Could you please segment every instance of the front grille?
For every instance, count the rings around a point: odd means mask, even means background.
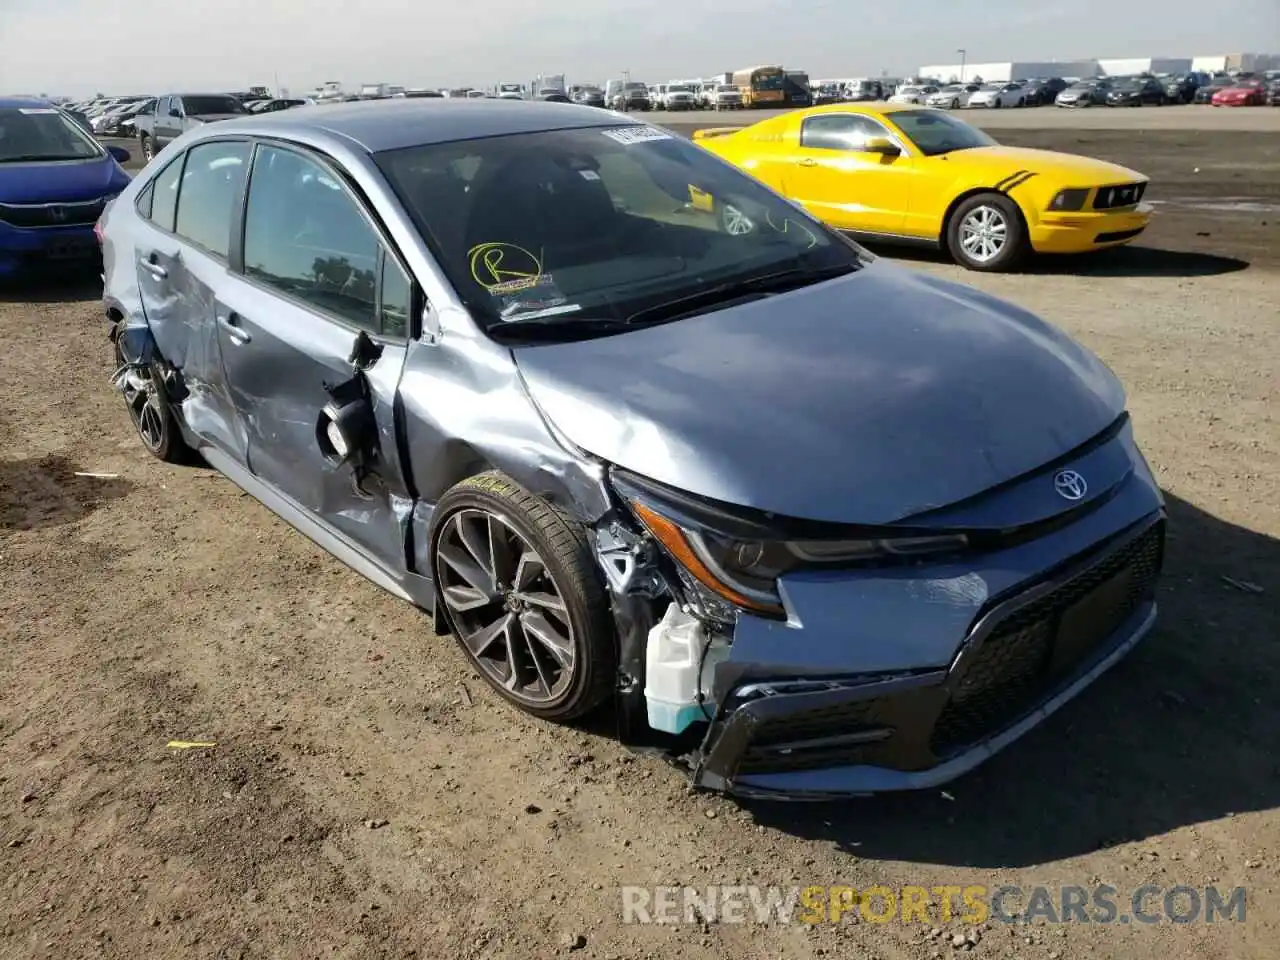
[[[983,641],[963,673],[933,731],[930,749],[941,758],[975,743],[1009,726],[1051,693],[1054,686],[1102,645],[1141,604],[1152,596],[1163,555],[1164,524],[1163,520],[1117,551],[1110,554],[1045,595],[1011,612]]]
[[[1121,231],[1105,232],[1096,235],[1095,242],[1102,243],[1117,242],[1130,239],[1142,233],[1144,228],[1140,227],[1139,228]]]
[[[104,200],[98,199],[93,201],[59,204],[12,204],[0,203],[0,220],[14,227],[29,228],[75,226],[91,225],[97,222],[104,209]]]
[[[1146,183],[1135,183],[1101,187],[1097,190],[1093,205],[1094,210],[1114,209],[1136,205],[1141,200],[1146,188]]]

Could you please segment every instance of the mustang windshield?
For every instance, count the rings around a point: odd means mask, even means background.
[[[996,145],[996,141],[980,130],[944,112],[928,110],[906,110],[892,112],[888,117],[925,156],[936,156],[959,150]]]
[[[92,138],[67,115],[52,107],[0,108],[0,163],[11,162],[93,159],[102,156],[102,150]]]
[[[408,148],[377,154],[376,160],[455,287],[479,321],[493,334],[534,319],[562,330],[599,324],[675,319],[656,308],[680,302],[730,301],[764,277],[786,272],[786,285],[799,286],[858,268],[864,253],[799,209],[688,142],[649,126],[629,125],[520,134]]]

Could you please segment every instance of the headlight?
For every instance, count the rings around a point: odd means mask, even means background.
[[[1060,191],[1050,203],[1049,209],[1053,211],[1077,211],[1083,209],[1089,194],[1089,188],[1071,188]]]
[[[666,515],[666,511],[648,500],[627,499],[642,524],[684,570],[706,589],[737,607],[768,616],[785,617],[777,585],[779,579],[795,569],[848,566],[864,562],[952,552],[968,546],[968,537],[959,533],[836,539],[789,540],[780,538],[735,536],[715,531],[701,521]]]

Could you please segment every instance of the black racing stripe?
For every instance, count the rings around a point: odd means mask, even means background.
[[[1028,172],[1011,182],[1006,182],[1001,191],[1007,194],[1016,188],[1022,185],[1037,174],[1033,172]]]
[[[1020,170],[998,182],[992,188],[998,191],[1003,190],[1005,185],[1028,172],[1025,170]]]

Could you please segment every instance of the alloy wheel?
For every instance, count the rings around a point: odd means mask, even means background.
[[[989,262],[1000,254],[1008,240],[1008,223],[1004,214],[993,206],[981,205],[970,211],[961,222],[959,231],[961,246],[967,256],[979,263]]]
[[[165,440],[165,417],[151,372],[135,369],[126,373],[123,385],[123,393],[132,420],[144,445],[154,454],[160,452]]]
[[[524,536],[506,519],[479,509],[462,509],[447,520],[437,542],[437,572],[441,593],[458,637],[487,677],[518,701],[535,707],[561,699],[573,681],[575,670],[575,638],[563,593],[543,559]]]

